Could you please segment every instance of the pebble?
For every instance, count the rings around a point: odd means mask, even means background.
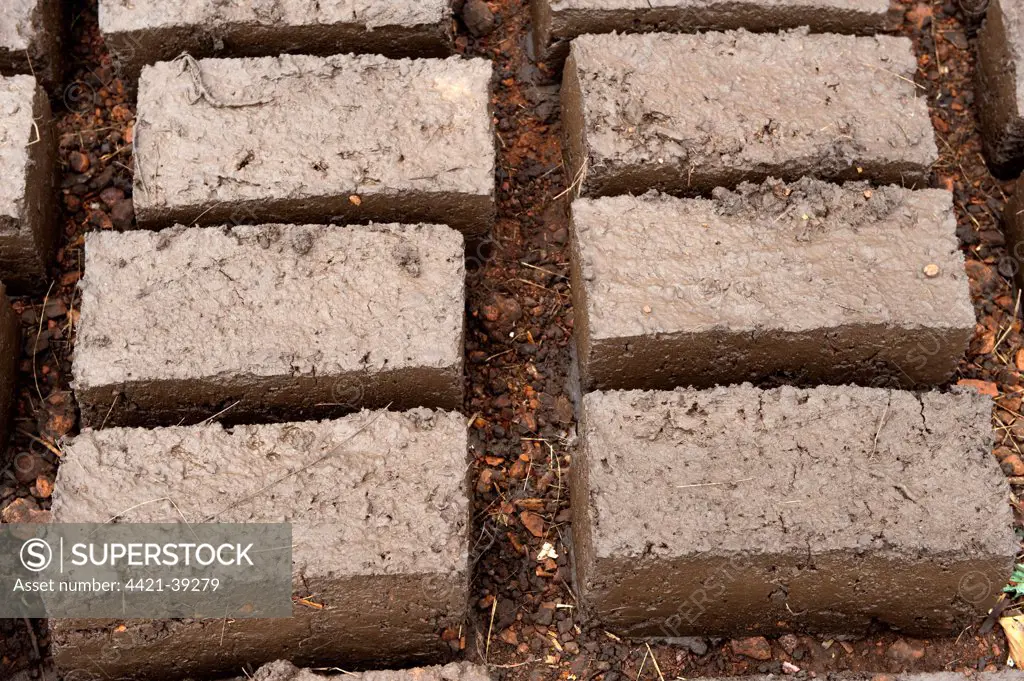
[[[909,663],[920,659],[924,656],[925,652],[923,645],[916,643],[911,643],[903,639],[899,639],[890,646],[886,653],[887,657],[899,662]]]
[[[21,452],[15,456],[12,465],[15,478],[20,484],[29,484],[35,482],[38,477],[50,470],[50,464],[39,454],[32,452]]]
[[[482,37],[491,33],[495,27],[495,19],[493,13],[484,0],[466,0],[462,9],[462,17],[465,24],[470,33],[475,37]]]
[[[81,152],[72,152],[69,156],[69,165],[75,173],[84,173],[90,168],[90,161],[88,156]]]
[[[133,202],[131,199],[124,199],[113,206],[110,211],[110,217],[114,228],[118,230],[123,231],[131,229],[135,216]]]
[[[766,638],[759,636],[740,639],[735,639],[731,641],[731,647],[734,654],[741,655],[752,659],[764,661],[770,660],[772,657],[771,647]]]

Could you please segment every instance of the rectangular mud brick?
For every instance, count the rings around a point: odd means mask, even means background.
[[[572,269],[577,351],[584,387],[607,389],[703,387],[781,376],[804,383],[857,383],[883,387],[932,386],[949,380],[975,332],[975,315],[957,236],[951,194],[943,190],[910,190],[892,186],[870,189],[866,183],[839,185],[806,179],[787,185],[777,181],[742,185],[734,192],[719,188],[710,199],[680,199],[663,195],[575,200],[572,207],[573,258]]]
[[[92,232],[85,237],[85,275],[81,283],[82,307],[73,367],[76,394],[85,425],[170,425],[194,423],[223,411],[223,420],[301,420],[339,415],[363,406],[401,409],[422,406],[458,409],[463,404],[464,248],[461,234],[439,225],[378,225],[345,227],[265,225],[228,228],[174,228],[160,232]]]
[[[145,64],[171,60],[186,52],[195,57],[254,57],[293,53],[325,55],[348,53],[376,53],[391,57],[443,57],[453,53],[451,9],[448,0],[329,0],[313,3],[306,0],[278,0],[274,2],[213,2],[209,0],[190,0],[170,4],[164,0],[99,0],[99,24],[106,43],[128,80],[134,79]]]
[[[567,140],[566,151],[574,184],[582,195],[641,194],[652,188],[675,194],[695,195],[747,181],[758,182],[770,176],[789,181],[808,176],[835,181],[861,179],[910,187],[925,187],[937,152],[925,99],[920,96],[913,80],[918,66],[909,39],[886,36],[864,37],[808,33],[799,30],[776,34],[755,34],[743,31],[689,35],[585,35],[574,40],[564,73],[562,101]]]
[[[444,223],[466,233],[485,233],[493,220],[495,154],[489,100],[490,62],[482,59],[390,60],[375,56],[336,56],[325,58],[286,55],[277,58],[180,60],[144,68],[139,87],[139,119],[135,135],[135,205],[139,226],[149,228],[192,223],[348,222],[383,221]]]
[[[334,421],[236,426],[229,431],[218,424],[174,428],[86,430],[69,444],[55,486],[53,513],[57,523],[106,522],[115,515],[120,523],[215,522],[243,523],[292,522],[294,594],[325,606],[320,610],[296,603],[292,619],[197,620],[129,621],[66,619],[49,620],[56,661],[66,679],[164,679],[241,673],[242,667],[285,659],[304,665],[383,666],[444,661],[451,649],[440,633],[462,623],[468,600],[468,532],[470,513],[466,487],[467,445],[465,419],[458,413],[419,409],[406,412],[362,412]]]
[[[0,5],[0,74],[34,74],[48,87],[59,86],[61,79],[61,48],[62,36],[61,13],[61,0],[4,0]]]
[[[975,393],[915,393],[874,388],[842,387],[756,389],[746,385],[706,390],[592,392],[583,397],[582,451],[573,462],[571,475],[577,584],[583,600],[614,633],[631,636],[732,635],[794,630],[847,634],[864,631],[877,621],[909,633],[940,632],[950,636],[986,613],[1011,573],[1016,549],[1006,481],[992,453],[991,400]]]
[[[441,666],[392,670],[377,670],[362,672],[349,672],[329,674],[325,677],[320,670],[316,672],[306,669],[301,669],[286,661],[278,661],[265,665],[248,677],[239,677],[233,681],[321,681],[326,678],[339,680],[344,676],[347,681],[489,681],[490,677],[485,666],[464,662],[454,662]]]
[[[561,62],[568,53],[570,40],[584,34],[660,32],[692,32],[714,30],[745,29],[753,31],[776,31],[806,26],[815,32],[868,34],[895,28],[901,18],[887,0],[546,0],[532,0],[533,34],[536,53]]]
[[[13,289],[21,291],[45,287],[48,262],[53,251],[57,233],[57,198],[55,194],[56,162],[56,147],[48,97],[32,76],[20,75],[0,78],[0,177],[4,178],[0,186],[0,278]]]
[[[978,34],[978,53],[977,86],[980,124],[982,128],[985,155],[993,171],[1001,176],[1015,176],[1024,168],[1024,6],[1018,0],[990,0],[985,20]]]

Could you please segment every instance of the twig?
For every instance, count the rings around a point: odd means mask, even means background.
[[[102,430],[105,426],[109,417],[111,414],[121,394],[122,393],[118,392],[114,394],[114,398],[101,424],[99,429]]]
[[[650,656],[660,680],[661,681],[665,681],[664,676],[662,672],[655,656],[649,644],[650,643],[645,643],[648,653]]]
[[[492,604],[488,631],[485,649],[485,665],[489,659],[489,652],[491,641],[496,610],[498,600],[495,596],[492,602]]]
[[[243,400],[238,400],[227,407],[216,413],[208,417],[195,425],[200,426],[205,425],[205,424],[222,415],[239,404]]]
[[[873,441],[872,450],[869,458],[874,458],[877,448],[878,441],[881,431],[884,426],[891,402],[891,396],[887,401],[886,406],[879,421]]]
[[[240,108],[265,104],[270,102],[273,98],[234,102],[224,102],[213,96],[204,83],[202,73],[198,61],[187,52],[183,52],[175,61],[181,61],[181,69],[179,73],[188,72],[192,80],[194,92],[189,104],[194,104],[201,100],[205,100],[210,105],[216,108]]]

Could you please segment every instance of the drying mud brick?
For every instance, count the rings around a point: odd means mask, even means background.
[[[326,678],[340,680],[343,675],[347,681],[490,681],[490,677],[485,667],[467,662],[454,662],[446,665],[400,670],[378,670],[362,672],[346,672],[342,674],[330,674]],[[299,668],[287,661],[276,661],[262,667],[250,676],[237,678],[233,681],[321,681],[326,677],[321,673]]]
[[[718,186],[733,187],[742,181],[759,182],[770,176],[793,181],[805,175],[830,180],[862,179],[909,187],[925,187],[937,152],[926,103],[914,83],[917,64],[909,39],[886,36],[864,37],[808,33],[797,30],[778,34],[756,34],[743,31],[698,34],[586,35],[574,40],[564,73],[562,100],[567,139],[566,151],[575,186],[583,196],[639,194],[651,189],[689,195],[703,194]]]
[[[46,279],[48,262],[53,250],[57,233],[57,200],[55,195],[56,147],[47,95],[33,77],[23,75],[0,78],[0,179],[0,264],[0,278],[13,289],[25,291],[42,287]]]
[[[62,40],[61,15],[61,0],[4,0],[0,5],[0,74],[34,74],[48,87],[59,85],[61,78],[61,44]]]
[[[568,53],[570,41],[580,35],[617,32],[634,33],[659,31],[670,32],[696,32],[714,30],[744,29],[770,32],[807,26],[815,32],[870,34],[895,28],[901,17],[888,0],[552,0],[532,0],[533,36],[537,54],[561,62]]]
[[[953,374],[974,333],[975,315],[958,240],[951,193],[943,190],[910,190],[892,186],[869,188],[865,182],[840,185],[805,179],[789,185],[774,181],[714,191],[712,199],[681,199],[658,194],[575,200],[572,209],[573,253],[572,272],[578,358],[584,387],[606,389],[703,387],[783,376],[801,383],[856,383],[884,387],[929,386],[944,383]]]
[[[466,233],[485,233],[493,220],[495,154],[489,100],[490,62],[481,59],[389,60],[382,57],[342,55],[325,58],[286,55],[277,58],[180,60],[145,68],[140,81],[138,122],[135,135],[135,205],[139,226],[150,228],[180,224],[207,223],[418,221],[447,224]]]
[[[735,635],[796,629],[825,633],[861,633],[877,622],[911,633],[957,633],[992,606],[1012,569],[1016,549],[1006,481],[992,453],[991,399],[972,393],[916,393],[875,388],[841,387],[755,389],[748,384],[701,391],[681,389],[671,392],[614,391],[589,393],[583,398],[582,453],[573,461],[571,482],[577,584],[586,603],[615,634],[634,636]]]
[[[284,658],[305,666],[328,663],[332,666],[419,664],[445,660],[451,647],[439,635],[445,627],[460,625],[467,607],[469,506],[466,487],[467,451],[465,419],[457,413],[418,409],[407,412],[362,412],[335,421],[236,426],[228,431],[219,424],[174,428],[86,430],[69,444],[56,482],[53,506],[54,522],[105,522],[116,515],[120,523],[217,522],[244,523],[291,522],[293,535],[293,578],[296,598],[309,598],[323,609],[296,604],[292,619],[122,621],[67,619],[49,620],[57,665],[67,679],[164,679],[241,673],[242,668]],[[281,481],[261,494],[270,480]]]
[[[461,234],[440,225],[378,225],[346,227],[263,225],[228,228],[174,228],[164,231],[92,232],[85,239],[85,275],[80,285],[82,304],[73,368],[76,394],[85,425],[171,425],[197,422],[223,411],[223,421],[234,422],[257,419],[298,420],[335,416],[363,406],[401,409],[422,406],[458,409],[463,403],[464,248]]]
[[[374,53],[392,57],[440,57],[452,54],[452,18],[448,0],[323,0],[315,3],[304,0],[276,0],[272,2],[216,2],[197,0],[169,3],[164,0],[99,0],[100,29],[107,45],[129,80],[137,76],[143,65],[174,59],[185,51],[196,57],[253,57],[292,53],[327,55],[345,53]]]
[[[978,35],[978,108],[983,137],[985,155],[993,172],[1003,176],[1014,176],[1024,169],[1024,6],[1016,0],[990,0],[985,21]]]

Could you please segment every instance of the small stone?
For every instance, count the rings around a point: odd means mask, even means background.
[[[124,191],[116,187],[108,187],[100,192],[100,198],[108,208],[112,208],[119,203],[124,200],[125,196]]]
[[[39,508],[35,501],[29,498],[20,498],[15,500],[0,512],[0,520],[6,523],[23,523],[32,522],[33,514],[39,514]]]
[[[81,152],[72,152],[69,156],[69,165],[75,173],[84,173],[90,168],[90,161],[88,156]]]
[[[123,231],[131,229],[135,217],[133,201],[130,199],[124,199],[113,206],[110,210],[110,217],[114,228],[118,230]]]
[[[484,0],[466,0],[462,10],[462,17],[465,24],[471,35],[475,37],[481,37],[489,34],[495,29],[495,19],[493,13]]]
[[[735,639],[731,641],[731,647],[734,654],[741,655],[755,660],[766,661],[772,659],[772,653],[770,645],[765,637],[758,636],[740,639]]]
[[[645,314],[650,314],[652,313],[652,309],[649,305],[645,305],[642,309]]]
[[[889,647],[886,653],[887,657],[900,662],[909,663],[921,659],[925,653],[923,645],[909,642],[903,639],[899,639]]]
[[[1000,464],[1004,473],[1009,476],[1019,477],[1024,476],[1024,461],[1022,461],[1021,457],[1015,453],[1010,453],[1003,458]]]
[[[787,654],[792,655],[799,644],[799,640],[795,634],[785,634],[778,638],[779,644]]]
[[[39,476],[36,480],[35,485],[36,495],[40,498],[45,499],[50,498],[53,492],[53,483],[47,476]]]
[[[933,263],[928,263],[923,269],[925,276],[929,278],[933,278],[937,277],[940,273],[940,269],[938,265]]]

